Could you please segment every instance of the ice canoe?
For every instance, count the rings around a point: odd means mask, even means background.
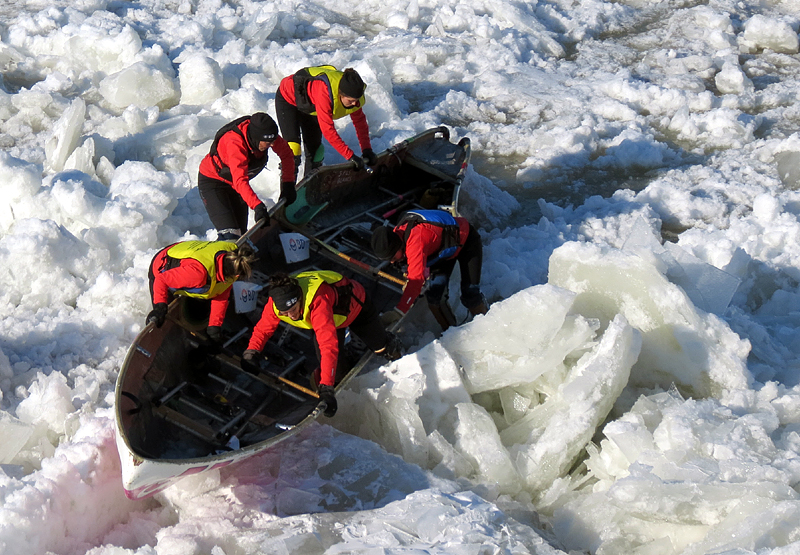
[[[116,440],[121,462],[123,488],[130,499],[142,499],[161,491],[183,477],[227,466],[267,450],[315,421],[325,409],[308,378],[318,365],[311,332],[282,324],[263,350],[265,355],[256,368],[243,366],[240,357],[267,298],[265,286],[271,273],[329,268],[363,284],[379,311],[390,310],[400,298],[404,284],[402,273],[374,258],[368,245],[373,226],[395,221],[401,212],[414,208],[441,208],[457,214],[458,191],[470,158],[469,140],[465,138],[453,145],[444,126],[426,131],[379,153],[376,167],[356,171],[350,163],[322,167],[298,183],[298,200],[286,209],[279,208],[267,230],[254,228],[247,233],[258,249],[259,261],[248,294],[257,296],[255,310],[238,314],[232,301],[223,327],[224,343],[215,345],[205,335],[208,306],[201,301],[181,298],[171,303],[167,320],[160,328],[149,323],[134,340],[120,370],[116,386]],[[336,386],[339,390],[370,364],[373,354],[353,336],[340,356],[346,356],[350,370]]]

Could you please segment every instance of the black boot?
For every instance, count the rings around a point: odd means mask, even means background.
[[[240,230],[236,229],[225,229],[221,230],[218,230],[218,234],[217,241],[225,241],[234,242],[238,240],[241,236]]]
[[[481,314],[486,314],[488,311],[488,307],[484,298],[479,304],[469,307],[467,307],[469,312],[474,316]]]
[[[478,285],[470,285],[468,289],[462,293],[461,300],[462,305],[465,306],[472,316],[475,316],[481,314],[486,314],[488,310],[488,304],[484,296],[481,292]]]
[[[390,332],[386,332],[387,340],[387,344],[383,349],[376,351],[376,353],[390,361],[397,360],[403,356],[403,346],[399,338]]]
[[[457,324],[456,318],[447,302],[442,303],[437,305],[429,304],[429,308],[435,319],[442,329],[444,333],[448,328]]]
[[[314,171],[321,167],[324,163],[321,161],[316,162],[308,155],[306,159],[304,177],[308,176]]]

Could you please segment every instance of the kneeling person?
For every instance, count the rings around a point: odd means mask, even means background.
[[[309,271],[292,275],[278,274],[272,277],[269,292],[269,300],[264,309],[260,320],[256,325],[243,358],[248,361],[252,360],[274,333],[281,321],[296,327],[313,330],[320,363],[320,374],[318,378],[318,389],[321,399],[326,402],[327,407],[324,414],[330,418],[336,413],[337,405],[334,392],[346,328],[350,328],[366,345],[376,353],[390,360],[394,360],[400,357],[400,347],[396,339],[384,329],[380,322],[377,311],[366,295],[364,286],[333,271]]]
[[[396,263],[406,260],[408,283],[395,310],[398,315],[405,315],[420,295],[427,278],[429,286],[425,294],[430,309],[443,331],[456,323],[448,302],[448,283],[457,262],[461,272],[461,302],[472,315],[487,313],[487,305],[480,288],[480,280],[482,264],[482,243],[478,232],[464,217],[455,217],[443,210],[417,210],[405,212],[394,227],[380,226],[373,231],[371,242],[372,250],[378,258]]]

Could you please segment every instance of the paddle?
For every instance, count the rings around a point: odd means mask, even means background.
[[[319,394],[316,392],[279,375],[266,370],[258,364],[246,361],[237,355],[224,354],[226,357],[237,364],[243,371],[250,373],[258,377],[259,374],[263,374],[284,384],[317,399],[319,398]],[[248,366],[250,366],[259,373],[258,374],[249,371]]]
[[[198,342],[197,347],[205,350],[207,354],[236,368],[258,377],[254,372],[249,372],[247,366],[251,366],[260,373],[315,398],[319,398],[318,394],[312,390],[281,376],[265,370],[258,365],[245,361],[239,356],[234,354],[224,345],[216,344],[205,335],[198,332],[187,330]]]

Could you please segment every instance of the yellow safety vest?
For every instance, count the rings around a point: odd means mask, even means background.
[[[302,85],[296,89],[296,101],[299,108],[304,111],[301,107],[302,100],[308,100],[309,106],[313,106],[308,99],[307,87],[310,82],[314,80],[321,80],[325,82],[331,95],[332,109],[332,119],[336,120],[348,115],[362,108],[366,102],[366,98],[363,94],[359,100],[359,105],[347,109],[341,102],[339,96],[339,84],[345,72],[337,70],[334,66],[328,65],[321,66],[304,68],[295,74],[295,81],[297,86],[297,78],[301,79]],[[297,98],[298,91],[304,98],[302,99]],[[311,111],[310,114],[316,116],[316,111]],[[301,74],[306,72],[307,76]]]
[[[173,294],[204,299],[210,299],[223,293],[232,285],[235,279],[226,277],[225,281],[218,282],[216,278],[216,257],[218,253],[235,251],[238,247],[235,242],[223,241],[194,241],[181,242],[174,245],[167,250],[167,256],[177,259],[194,259],[201,263],[207,271],[208,278],[204,287],[175,290]]]
[[[332,271],[311,271],[307,272],[301,272],[291,276],[298,280],[298,283],[303,293],[303,311],[302,318],[296,321],[287,316],[281,315],[273,302],[273,309],[275,314],[280,320],[298,328],[309,329],[313,329],[310,319],[310,305],[314,298],[319,288],[324,282],[333,285],[339,282],[343,279],[342,275]],[[342,315],[333,313],[335,327],[338,328],[347,320],[348,315]]]

